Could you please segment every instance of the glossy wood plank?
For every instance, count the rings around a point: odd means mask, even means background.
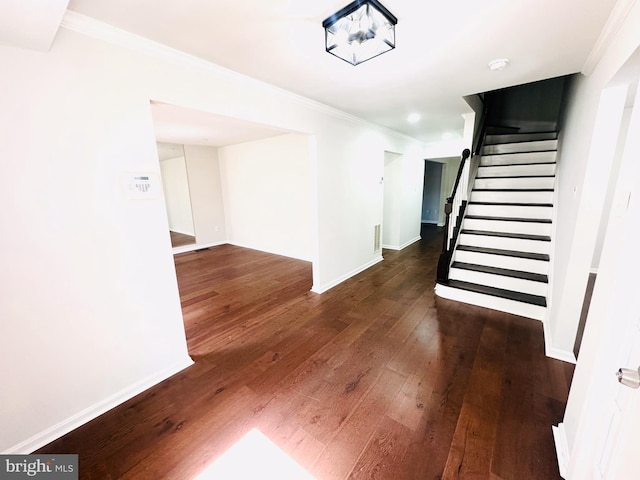
[[[546,358],[540,322],[437,298],[433,291],[442,230],[426,226],[422,240],[401,251],[384,251],[384,261],[321,295],[311,293],[311,265],[306,262],[227,245],[175,256],[188,347],[196,364],[40,450],[49,453],[79,453],[81,479],[193,479],[254,427],[319,480],[355,478],[531,480],[559,478],[550,426],[561,421],[573,369],[571,365]]]

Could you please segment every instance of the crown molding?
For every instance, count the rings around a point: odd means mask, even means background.
[[[599,36],[582,68],[581,73],[587,76],[591,75],[602,58],[604,53],[611,43],[634,6],[637,0],[618,0],[613,9]]]
[[[171,63],[185,67],[198,69],[203,73],[222,77],[236,84],[243,84],[250,88],[261,90],[271,96],[276,95],[302,106],[364,127],[371,128],[401,137],[415,143],[423,144],[425,143],[406,134],[372,122],[327,105],[221,66],[212,62],[118,28],[72,10],[67,10],[61,22],[61,27],[79,34],[146,55],[152,56]]]

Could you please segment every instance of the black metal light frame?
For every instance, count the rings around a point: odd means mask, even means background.
[[[397,23],[397,18],[385,7],[378,0],[356,0],[323,21],[322,25],[325,31],[325,46],[326,52],[330,53],[347,62],[354,66],[374,58],[395,48],[395,26]],[[393,43],[386,41],[384,42],[391,48],[356,62],[355,60],[351,61],[344,57],[337,54],[333,51],[337,45],[331,47],[328,45],[329,39],[329,28],[336,24],[340,20],[355,12],[360,8],[367,5],[374,8],[393,26]]]

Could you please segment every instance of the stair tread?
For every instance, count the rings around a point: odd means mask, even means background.
[[[459,233],[466,234],[477,235],[492,236],[508,238],[521,239],[528,240],[545,241],[550,242],[551,240],[550,236],[529,234],[519,233],[503,232],[499,232],[479,230],[468,229],[464,229]]]
[[[554,175],[512,175],[508,176],[477,176],[476,179],[503,179],[524,178],[532,179],[539,178],[553,178],[556,176]]]
[[[504,221],[510,221],[532,223],[539,223],[548,224],[552,223],[552,219],[521,218],[523,217],[500,217],[477,215],[468,215],[464,218],[471,219],[481,220]]]
[[[543,307],[547,307],[546,298],[542,296],[535,295],[503,289],[456,280],[448,280],[448,286],[474,292],[498,297],[539,306]]]
[[[521,132],[508,134],[489,134],[486,136],[495,137],[501,137],[499,136],[512,137],[519,136],[523,137],[522,139],[518,140],[503,141],[484,143],[485,146],[510,144],[517,143],[525,143],[533,141],[556,140],[558,139],[558,132],[548,131],[550,132],[539,132],[523,133]],[[523,138],[527,136],[533,136],[553,136],[553,138],[535,139]]]
[[[481,156],[499,156],[519,154],[538,153],[542,153],[557,152],[557,149],[545,149],[543,150],[531,150],[512,152],[504,152],[486,153],[482,152]],[[510,145],[508,144],[497,144],[500,145]]]
[[[501,249],[485,247],[480,247],[468,245],[458,245],[456,250],[488,254],[521,258],[542,261],[549,261],[549,255],[545,254]]]
[[[518,163],[514,163],[492,164],[486,165],[480,164],[477,168],[492,168],[499,167],[522,166],[526,166],[549,165],[555,165],[558,163],[554,161],[552,162],[540,162]]]
[[[451,265],[451,268],[456,268],[473,271],[498,275],[516,278],[544,283],[548,283],[548,275],[540,274],[530,272],[501,268],[488,266],[472,264],[464,262],[456,262]]]
[[[555,190],[552,188],[546,188],[528,189],[524,188],[520,189],[516,189],[494,188],[473,188],[472,192],[473,191],[484,192],[539,192],[552,192]]]
[[[471,201],[468,205],[477,205],[500,206],[521,206],[528,207],[526,206],[537,207],[553,207],[553,203],[544,203],[524,202],[526,203],[518,202],[499,202],[477,201]]]

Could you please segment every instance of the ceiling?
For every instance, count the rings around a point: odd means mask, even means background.
[[[0,16],[0,44],[4,44],[41,51],[47,51],[53,42],[61,21],[65,13],[69,0],[49,0],[45,1],[39,0],[3,0],[1,4],[2,12]]]
[[[461,137],[463,127],[462,114],[470,111],[462,96],[581,71],[617,0],[451,0],[383,0],[384,5],[398,18],[396,49],[355,67],[325,52],[322,21],[346,5],[350,0],[183,0],[176,2],[149,0],[69,0],[69,9],[298,94],[428,142],[441,140],[443,135]],[[498,58],[510,58],[509,67],[497,73],[488,69],[488,62]],[[412,111],[421,114],[421,120],[411,125],[406,118]]]
[[[290,132],[272,127],[233,118],[158,102],[152,101],[151,108],[155,133],[157,141],[172,144],[186,144],[219,147],[252,141],[284,134]]]

